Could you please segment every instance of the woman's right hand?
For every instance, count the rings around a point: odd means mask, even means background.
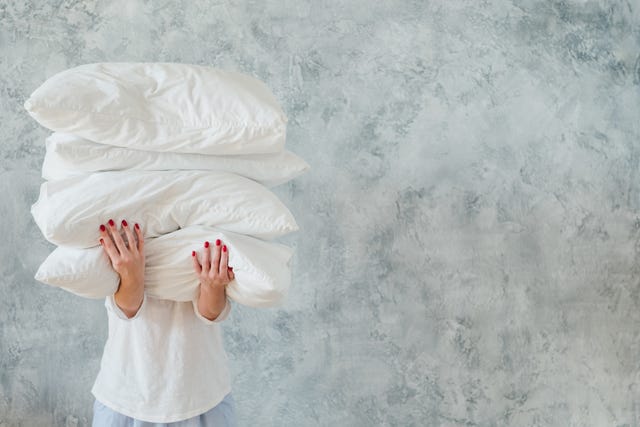
[[[101,236],[100,241],[109,257],[114,270],[119,274],[121,281],[143,285],[144,283],[145,265],[144,238],[137,222],[134,227],[136,236],[134,234],[125,219],[122,220],[122,228],[125,232],[127,240],[125,242],[112,219],[110,219],[106,228],[104,224],[100,224],[100,232]]]
[[[124,229],[127,241],[123,239],[114,222],[110,219],[106,228],[104,224],[100,224],[101,243],[111,261],[111,265],[120,277],[120,282],[116,291],[113,296],[117,306],[130,318],[136,315],[142,305],[144,298],[145,262],[144,241],[143,234],[138,224],[134,225],[135,235],[131,230],[126,221],[122,219],[122,229]]]

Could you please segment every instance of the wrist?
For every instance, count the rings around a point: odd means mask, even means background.
[[[120,286],[125,288],[132,289],[144,288],[144,276],[136,275],[124,275],[120,274]]]
[[[223,286],[219,287],[205,287],[201,284],[197,303],[199,312],[205,317],[214,321],[223,310],[226,304],[226,287]]]
[[[141,306],[144,298],[144,284],[142,280],[126,277],[121,277],[121,278],[118,288],[114,294],[114,299],[119,308],[129,317],[133,317],[137,312]]]

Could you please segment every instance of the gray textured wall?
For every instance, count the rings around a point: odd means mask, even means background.
[[[0,5],[0,193],[0,321],[0,426],[89,425],[91,418],[91,391],[107,332],[103,301],[82,299],[34,281],[33,273],[53,247],[43,239],[28,212],[37,197],[46,131],[29,118],[21,104],[44,79],[60,70],[91,61],[171,61],[214,65],[249,72],[264,80],[281,100],[290,120],[288,147],[311,163],[312,172],[274,190],[295,214],[302,231],[279,240],[295,247],[294,284],[286,307],[260,310],[237,306],[224,328],[241,426],[640,426],[640,176],[640,4],[636,1],[471,1],[174,1],[3,1]]]

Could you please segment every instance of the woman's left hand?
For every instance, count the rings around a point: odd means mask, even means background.
[[[235,278],[233,271],[233,267],[228,267],[228,250],[221,240],[217,238],[213,255],[211,253],[211,246],[207,240],[204,244],[204,251],[202,265],[199,261],[195,251],[192,252],[194,268],[200,280],[201,286],[207,290],[215,290],[223,288]]]

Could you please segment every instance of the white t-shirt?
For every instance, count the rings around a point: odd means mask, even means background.
[[[145,292],[142,304],[135,316],[129,319],[117,305],[113,295],[104,298],[108,316],[109,333],[102,356],[100,370],[91,391],[96,399],[119,413],[147,422],[166,423],[178,421],[206,412],[220,402],[232,389],[227,355],[224,349],[220,323],[228,317],[231,309],[231,302],[228,296],[223,310],[215,320],[208,320],[197,309],[197,298],[190,302],[180,302],[149,297]]]

